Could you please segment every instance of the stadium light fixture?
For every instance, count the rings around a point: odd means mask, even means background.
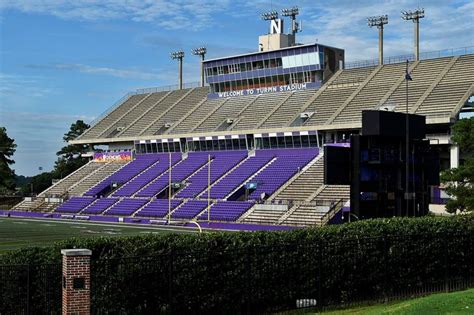
[[[301,31],[301,29],[298,22],[296,22],[296,17],[299,13],[299,9],[297,6],[293,6],[295,7],[282,9],[282,15],[288,17],[290,17],[292,21],[292,34],[294,35],[299,31]]]
[[[401,14],[402,19],[407,21],[411,20],[414,24],[414,50],[415,60],[418,61],[419,59],[419,20],[425,17],[425,13],[423,8],[418,8],[415,10],[411,11],[402,11]]]
[[[367,18],[368,26],[372,28],[372,27],[376,26],[378,28],[379,32],[379,49],[378,53],[379,57],[379,65],[383,65],[383,33],[384,25],[388,24],[388,15],[382,15],[380,16],[375,16],[369,17]]]
[[[170,55],[172,60],[178,60],[179,64],[179,89],[182,89],[183,87],[183,79],[182,72],[183,74],[182,66],[184,55],[184,51],[180,50],[178,51],[172,52]]]
[[[278,19],[278,12],[276,11],[269,11],[271,12],[267,12],[262,14],[261,15],[262,20],[273,20]]]
[[[205,53],[206,55],[207,51],[206,47],[199,47],[197,48],[193,48],[192,50],[192,54],[194,55],[201,56],[201,87],[204,87],[204,68],[203,64],[205,57]]]

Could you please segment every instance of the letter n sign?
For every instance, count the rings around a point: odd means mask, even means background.
[[[283,20],[279,19],[273,19],[275,20],[271,20],[270,30],[270,34],[281,34],[283,31]]]

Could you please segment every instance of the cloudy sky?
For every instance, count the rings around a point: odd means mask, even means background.
[[[6,126],[9,134],[18,143],[15,168],[17,174],[32,175],[39,173],[38,166],[48,171],[52,168],[57,150],[63,145],[62,136],[75,119],[91,121],[129,91],[139,88],[177,84],[176,64],[169,59],[169,52],[182,48],[186,53],[184,69],[186,82],[199,81],[199,60],[189,53],[192,47],[207,45],[209,58],[256,51],[258,35],[268,32],[268,24],[259,19],[259,14],[269,10],[276,10],[295,5],[299,6],[304,29],[298,40],[304,43],[317,42],[346,49],[346,61],[377,58],[377,30],[367,28],[365,17],[373,15],[389,14],[389,22],[385,31],[385,56],[411,53],[413,25],[400,19],[400,10],[425,7],[426,16],[421,25],[421,52],[470,46],[474,46],[474,1],[413,1],[409,0],[387,1],[286,1],[190,0],[184,1],[166,0],[0,0],[0,126]]]

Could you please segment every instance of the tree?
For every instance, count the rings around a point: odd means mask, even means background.
[[[53,172],[43,172],[43,173],[36,175],[32,177],[27,177],[28,181],[24,183],[22,187],[21,188],[21,193],[25,195],[34,194],[38,194],[45,190],[52,185],[53,176]]]
[[[0,127],[0,193],[4,194],[13,191],[15,187],[15,175],[14,171],[9,167],[15,163],[12,157],[16,150],[17,145],[14,143],[14,139],[9,138],[5,127]]]
[[[69,144],[56,153],[58,157],[58,159],[55,164],[54,172],[54,177],[58,178],[62,178],[73,172],[88,162],[88,159],[81,157],[81,154],[85,153],[90,150],[88,145]],[[90,126],[81,120],[77,120],[76,122],[71,124],[70,130],[64,135],[63,140],[66,142],[76,139],[78,137],[87,130]]]
[[[463,154],[464,160],[458,168],[451,169],[444,171],[441,175],[441,180],[446,186],[446,192],[455,198],[449,200],[446,206],[447,211],[453,213],[457,211],[474,211],[474,117],[469,117],[471,118],[459,120],[453,127],[452,139],[454,143],[458,145],[462,155]]]

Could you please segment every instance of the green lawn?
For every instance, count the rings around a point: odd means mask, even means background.
[[[470,315],[474,314],[474,289],[450,293],[435,294],[425,297],[387,304],[380,304],[372,306],[362,307],[343,310],[333,311],[322,313],[325,315],[375,315],[383,314],[398,315],[449,315],[453,314],[466,315]]]
[[[0,218],[0,253],[18,248],[32,246],[45,246],[57,241],[73,237],[119,236],[134,235],[146,233],[168,233],[172,232],[189,233],[193,231],[178,228],[168,229],[164,227],[146,227],[126,225],[117,223],[113,224],[85,222],[78,222],[40,219],[6,218]]]

